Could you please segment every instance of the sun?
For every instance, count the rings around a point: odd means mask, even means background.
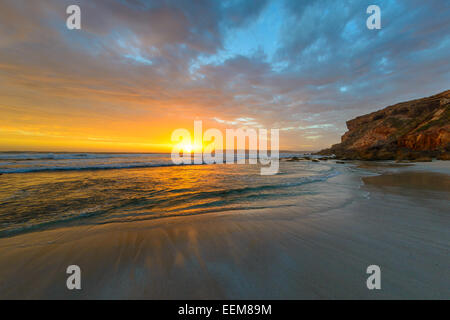
[[[193,148],[192,144],[182,144],[180,147],[180,149],[184,151],[185,152],[191,153]]]
[[[184,143],[180,143],[179,145],[178,143],[178,148],[184,152],[189,153],[196,152],[200,152],[203,150],[203,146],[198,144]]]

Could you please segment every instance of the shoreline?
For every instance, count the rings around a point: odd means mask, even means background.
[[[426,178],[427,173],[415,175],[419,184],[414,188],[404,187],[414,185],[414,179],[397,179],[396,173],[389,172],[364,178],[361,189],[371,196],[356,198],[342,206],[313,213],[296,208],[277,210],[272,209],[213,213],[99,225],[65,227],[22,234],[0,239],[0,298],[5,299],[286,299],[448,299],[450,283],[443,277],[449,268],[450,240],[448,233],[450,218],[444,211],[448,206],[448,191],[438,191],[448,186],[448,176],[432,168],[431,178]],[[66,290],[66,266],[78,264],[82,271],[82,290],[77,292]],[[382,289],[371,291],[366,288],[366,267],[373,264],[379,264],[382,271]],[[346,189],[357,188],[357,174],[336,176],[323,183],[331,183]],[[447,181],[438,189],[429,186],[436,180],[437,175]],[[392,181],[400,185],[401,193],[393,191]],[[427,163],[411,170],[418,171],[431,167]]]

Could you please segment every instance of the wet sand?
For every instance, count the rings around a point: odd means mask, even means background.
[[[415,172],[388,174],[363,178],[366,197],[359,198],[341,207],[308,214],[299,209],[229,212],[124,223],[115,223],[86,227],[81,226],[34,232],[0,239],[0,299],[143,299],[433,299],[450,299],[450,218],[448,210],[450,198],[449,174]],[[82,271],[82,291],[69,291],[66,287],[66,267],[72,264],[79,265]],[[381,267],[381,290],[368,290],[366,286],[366,267],[373,264]],[[340,175],[324,183],[340,184],[343,188],[357,184],[357,176]]]

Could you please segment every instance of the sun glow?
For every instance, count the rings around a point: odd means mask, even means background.
[[[180,143],[176,146],[178,146],[178,149],[184,152],[190,153],[195,152],[202,152],[203,148],[203,146],[199,144],[184,143]]]

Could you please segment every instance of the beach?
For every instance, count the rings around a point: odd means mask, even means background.
[[[297,207],[238,210],[138,221],[57,227],[37,232],[29,232],[0,239],[0,299],[295,299],[449,299],[450,236],[448,211],[450,184],[447,163],[440,163],[400,167],[394,164],[374,166],[345,165],[338,170],[345,172],[320,183],[353,195],[337,206]],[[82,274],[82,290],[69,291],[66,287],[66,267],[73,264],[80,266]],[[368,290],[366,284],[368,265],[379,265],[382,273],[382,290]]]
[[[92,224],[72,223],[9,235],[0,238],[0,299],[278,299],[448,299],[450,295],[450,279],[448,275],[450,264],[450,219],[448,211],[450,198],[449,162],[437,161],[425,164],[365,163],[353,162],[339,165],[331,161],[326,165],[339,173],[305,185],[301,188],[323,190],[321,198],[294,196],[299,203],[286,205],[286,200],[279,208],[269,205],[259,208],[223,210],[205,213],[164,216],[156,219],[108,221]],[[366,270],[369,265],[378,265],[381,270],[381,290],[369,290],[366,285],[367,276]],[[81,290],[68,290],[66,268],[74,264],[81,268]]]

